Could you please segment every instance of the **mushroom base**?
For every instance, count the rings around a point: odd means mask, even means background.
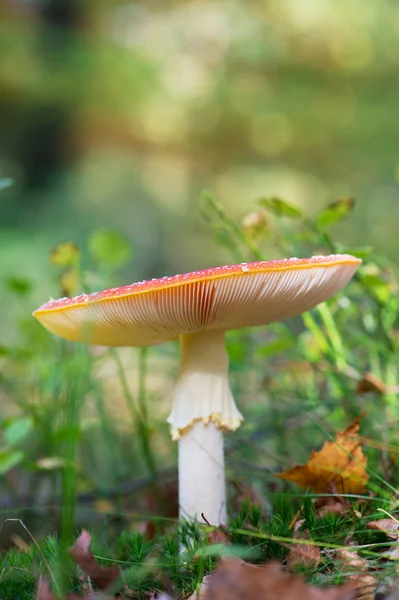
[[[179,441],[179,506],[180,518],[204,522],[201,516],[202,513],[206,520],[213,525],[226,524],[226,497],[224,467],[223,432],[213,423],[205,424],[199,421],[194,424],[188,434],[184,435]]]

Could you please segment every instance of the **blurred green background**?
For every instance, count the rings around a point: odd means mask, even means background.
[[[338,230],[339,239],[348,245],[371,244],[379,252],[396,259],[399,198],[395,175],[399,144],[399,5],[391,0],[302,0],[246,0],[143,2],[100,0],[3,0],[0,7],[0,177],[11,177],[15,183],[0,195],[0,279],[29,275],[34,288],[31,309],[58,292],[47,276],[49,249],[65,239],[81,244],[88,233],[101,226],[119,230],[134,242],[135,258],[116,283],[187,271],[232,260],[211,239],[198,214],[197,203],[202,188],[209,189],[234,218],[241,219],[262,195],[278,195],[314,214],[324,204],[346,195],[358,198],[356,216]],[[3,309],[0,324],[3,338],[12,337],[10,319]],[[14,296],[3,285],[1,291],[3,308]],[[271,242],[268,249],[271,258],[279,254]]]

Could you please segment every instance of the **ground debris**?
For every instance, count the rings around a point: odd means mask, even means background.
[[[85,574],[89,576],[92,581],[101,589],[105,589],[118,580],[120,576],[120,571],[119,567],[113,566],[109,567],[105,567],[99,564],[95,559],[90,549],[91,537],[87,531],[83,530],[73,546],[69,549],[69,553],[74,559]]]
[[[283,569],[280,564],[273,562],[263,566],[256,566],[237,559],[227,559],[221,561],[216,571],[212,574],[207,576],[197,592],[190,596],[189,600],[252,600],[354,600],[356,596],[355,586],[351,584],[335,587],[319,588],[305,583],[301,577],[289,575]]]
[[[335,483],[331,482],[328,489],[328,496],[318,498],[315,504],[317,515],[320,519],[321,518],[325,517],[327,513],[334,514],[345,514],[349,510],[349,506],[346,500],[342,496],[338,494]]]
[[[372,521],[368,522],[366,528],[380,531],[384,533],[388,536],[393,539],[398,539],[398,533],[399,523],[393,519],[389,518],[385,518],[376,521]]]
[[[91,537],[87,531],[83,530],[76,542],[69,550],[70,555],[72,556],[83,573],[89,577],[91,582],[95,583],[97,587],[105,593],[99,592],[87,591],[82,589],[79,591],[84,592],[84,597],[88,600],[105,600],[112,597],[105,592],[120,578],[120,568],[114,566],[108,567],[104,567],[96,561],[90,549]],[[37,591],[36,600],[56,600],[56,597],[51,590],[49,583],[46,579],[40,578],[37,585]],[[78,600],[83,596],[74,594],[68,594],[65,600]],[[86,589],[86,582],[84,586]]]
[[[293,538],[297,541],[290,546],[289,554],[287,560],[287,565],[289,570],[294,570],[299,566],[303,566],[313,568],[317,567],[321,558],[320,548],[316,544],[302,543],[300,540],[311,541],[310,531],[306,530],[302,532],[295,531]]]
[[[378,584],[376,577],[369,573],[367,561],[359,556],[359,554],[355,551],[344,548],[337,550],[337,556],[342,565],[342,568],[345,569],[346,579],[356,587],[357,593],[356,597],[360,600],[375,600],[375,594]]]
[[[46,579],[40,578],[37,587],[36,600],[57,600],[58,596],[55,596],[51,590],[49,583]],[[85,600],[109,600],[109,597],[100,593],[93,592],[84,595]],[[69,594],[66,596],[66,600],[81,600],[83,596],[74,594]]]

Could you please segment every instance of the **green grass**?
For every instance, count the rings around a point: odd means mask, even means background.
[[[0,397],[2,404],[0,470],[4,480],[0,497],[0,516],[21,519],[40,547],[35,544],[22,526],[7,520],[1,532],[0,599],[34,599],[37,575],[43,574],[64,592],[78,588],[77,570],[65,551],[83,526],[94,533],[94,553],[104,565],[114,561],[122,567],[124,584],[143,598],[153,589],[166,589],[180,598],[194,590],[221,555],[232,554],[258,564],[274,559],[285,562],[293,536],[292,521],[299,510],[312,541],[323,550],[319,567],[304,569],[307,579],[317,585],[337,584],[345,580],[345,571],[335,558],[334,549],[355,545],[377,579],[388,582],[396,567],[383,553],[394,544],[382,533],[366,529],[367,522],[381,517],[380,508],[395,514],[399,481],[397,433],[398,422],[397,397],[398,302],[396,270],[384,259],[360,249],[366,263],[344,292],[301,318],[252,331],[230,332],[227,337],[232,389],[247,422],[234,434],[225,435],[230,516],[228,527],[231,545],[213,544],[210,528],[177,524],[175,450],[162,414],[166,409],[161,389],[176,376],[178,360],[175,344],[143,351],[96,351],[53,338],[30,316],[31,305],[18,326],[18,337],[13,347],[0,347]],[[308,459],[311,452],[365,411],[360,431],[368,461],[369,484],[366,494],[348,499],[348,513],[317,518],[315,496],[275,478],[275,473]],[[321,228],[322,218],[297,215],[291,221],[288,207],[267,214],[269,229],[251,230],[233,222],[208,193],[202,199],[201,211],[214,234],[231,255],[232,262],[265,259],[261,244],[272,239],[281,256],[302,256],[348,250],[333,239],[330,226]],[[93,256],[87,264],[72,256],[73,264],[51,265],[55,296],[65,282],[65,272],[74,268],[84,289],[90,289],[90,271],[97,271],[104,286],[118,282],[116,265],[112,272]],[[368,370],[388,386],[381,393],[357,394],[357,383]],[[29,305],[29,287],[12,284],[16,300]],[[327,218],[343,219],[342,207]],[[19,543],[16,534],[30,545],[26,552]]]
[[[120,566],[122,575],[120,587],[121,591],[125,588],[138,594],[138,598],[144,598],[152,591],[165,589],[179,597],[185,596],[193,591],[201,581],[203,576],[214,569],[220,557],[236,556],[259,565],[274,559],[284,563],[287,557],[292,540],[292,530],[289,525],[299,508],[305,521],[302,528],[308,530],[312,539],[310,543],[318,545],[322,550],[321,561],[317,569],[297,567],[297,572],[304,573],[310,582],[320,586],[340,584],[344,579],[342,565],[334,559],[334,552],[338,549],[347,547],[347,537],[351,536],[351,549],[356,549],[359,555],[369,561],[369,566],[379,582],[389,581],[395,570],[395,564],[384,557],[383,553],[395,544],[383,534],[366,528],[367,521],[380,518],[381,513],[377,512],[379,501],[367,501],[367,514],[360,518],[352,511],[345,515],[328,514],[323,518],[317,517],[311,495],[307,494],[300,498],[277,493],[272,499],[271,517],[265,518],[258,507],[247,503],[231,521],[226,529],[231,539],[231,544],[213,543],[212,528],[164,522],[156,520],[151,538],[133,527],[117,536],[95,536],[92,547],[95,557],[103,565],[115,564]],[[79,586],[77,571],[72,562],[65,559],[61,541],[53,535],[44,539],[38,546],[32,545],[28,552],[11,549],[1,559],[2,584],[0,598],[34,599],[35,580],[39,573],[51,580],[64,593],[77,590]],[[362,498],[353,502],[353,508],[358,510],[365,506]]]

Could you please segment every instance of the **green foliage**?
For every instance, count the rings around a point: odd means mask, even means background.
[[[338,223],[350,215],[354,208],[355,204],[355,200],[352,198],[345,198],[330,204],[319,213],[316,218],[316,224],[318,228],[322,230],[327,229],[333,225]]]
[[[17,296],[24,296],[30,293],[32,289],[32,282],[25,278],[19,277],[8,277],[5,282],[6,286]]]
[[[31,433],[33,428],[33,420],[30,416],[23,417],[13,417],[3,420],[1,424],[1,429],[3,441],[3,445],[0,449],[0,474],[3,475],[22,462],[25,458],[25,453],[20,447],[22,443]]]
[[[60,244],[52,251],[50,259],[52,264],[58,267],[64,268],[71,267],[78,267],[80,260],[80,251],[79,247],[75,244],[71,242],[65,242]]]
[[[286,217],[296,219],[303,217],[302,211],[298,208],[294,206],[279,198],[263,198],[259,201],[259,205],[269,211],[273,214],[279,217]]]
[[[117,232],[105,229],[101,229],[94,232],[90,237],[88,243],[89,251],[94,260],[98,262],[99,267],[111,271],[122,267],[132,259],[133,253],[132,247],[128,239]]]
[[[22,451],[13,449],[8,447],[2,447],[0,450],[0,474],[3,475],[14,467],[21,463],[24,458],[24,454]]]

